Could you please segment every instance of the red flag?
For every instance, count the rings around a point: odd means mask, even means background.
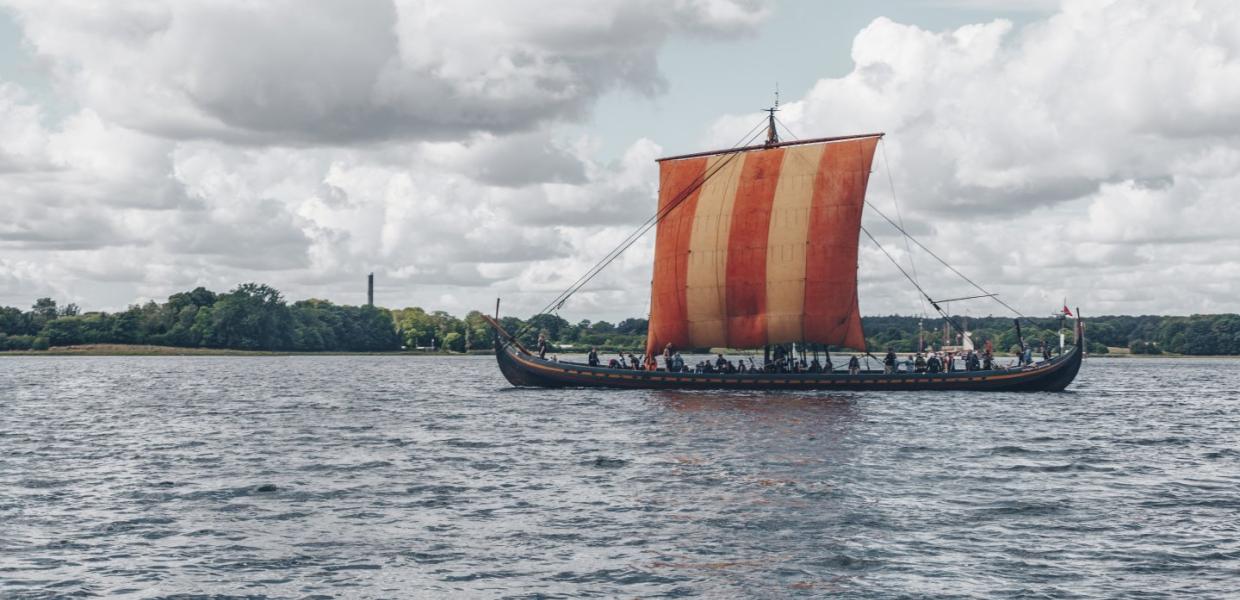
[[[1074,315],[1073,314],[1065,304],[1063,308],[1063,314],[1070,317],[1074,317]]]

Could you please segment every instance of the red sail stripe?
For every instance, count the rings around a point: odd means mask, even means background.
[[[860,140],[827,144],[821,157],[811,209],[806,260],[806,271],[804,331],[807,340],[841,345],[860,350],[865,350],[865,340],[861,325],[857,291],[856,271],[860,225],[865,193],[877,138],[868,138]]]
[[[688,267],[689,247],[700,188],[699,184],[707,163],[707,158],[667,161],[660,163],[659,213],[691,187],[696,188],[660,222],[656,233],[655,254],[647,350],[647,357],[658,356],[667,342],[679,349],[686,347],[688,340],[688,327],[686,301],[686,280]]]
[[[766,273],[769,226],[772,206],[784,153],[783,149],[774,149],[746,154],[734,202],[728,245],[726,304],[728,346],[735,348],[753,348],[766,345]]]

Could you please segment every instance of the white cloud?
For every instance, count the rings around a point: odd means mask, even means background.
[[[1017,30],[1004,19],[937,33],[879,18],[857,35],[852,50],[854,69],[844,77],[820,80],[805,97],[787,106],[782,118],[801,135],[887,131],[886,150],[906,219],[932,227],[922,240],[974,278],[990,283],[1028,311],[1051,310],[1064,294],[1099,312],[1189,312],[1239,308],[1237,283],[1199,285],[1197,295],[1163,292],[1193,277],[1216,283],[1215,274],[1179,264],[1213,246],[1229,270],[1240,264],[1240,236],[1236,236],[1240,118],[1240,8],[1229,2],[1176,0],[1164,2],[1067,2],[1059,13]],[[915,252],[931,292],[943,298],[970,290],[924,254]],[[868,312],[910,312],[906,296],[877,289],[862,304]],[[885,166],[879,154],[869,199],[894,216]],[[721,119],[712,135],[714,141],[729,140],[748,126],[749,116]],[[869,274],[893,269],[881,255],[866,255],[862,270]],[[883,242],[903,256],[903,243],[888,234]],[[1110,293],[1133,285],[1144,287],[1135,297]],[[973,310],[1002,312],[995,305],[978,304]],[[871,219],[873,231],[891,230],[878,219]]]
[[[293,297],[322,296],[349,301],[363,273],[376,271],[391,304],[410,304],[503,282],[510,290],[543,260],[565,264],[557,279],[600,251],[587,238],[612,236],[644,218],[654,190],[654,143],[639,139],[617,164],[599,164],[589,156],[595,141],[565,137],[559,124],[576,120],[602,94],[619,87],[650,95],[665,89],[655,56],[668,38],[679,34],[723,38],[746,34],[766,16],[764,6],[750,0],[709,0],[506,3],[452,1],[279,2],[71,3],[10,1],[31,52],[76,109],[60,122],[45,126],[41,107],[14,85],[0,83],[0,176],[9,193],[0,198],[0,247],[8,257],[0,266],[0,302],[24,304],[34,289],[49,289],[92,306],[119,308],[139,294],[158,298],[191,284],[224,288],[249,278],[271,282]]]
[[[12,0],[29,43],[40,58],[50,63],[80,102],[121,125],[176,139],[207,137],[242,143],[344,143],[357,140],[416,138],[454,139],[471,132],[501,133],[533,129],[543,123],[581,116],[602,93],[620,87],[651,94],[663,89],[655,54],[668,37],[681,31],[724,36],[746,31],[763,18],[762,8],[742,0],[484,2],[480,0],[332,0],[310,4],[288,0],[258,3],[235,0],[164,3],[108,2],[90,5],[32,0]]]
[[[750,33],[766,14],[763,6],[743,0],[585,3],[369,2],[354,3],[216,2],[66,4],[20,0],[11,3],[30,47],[75,110],[50,125],[38,100],[0,81],[0,304],[23,304],[49,293],[85,306],[113,308],[202,284],[220,290],[247,280],[267,281],[292,296],[362,302],[365,272],[377,272],[382,304],[420,304],[462,312],[505,296],[505,312],[528,313],[553,297],[653,211],[659,140],[631,139],[621,159],[602,164],[591,154],[599,141],[564,132],[601,95],[618,88],[653,95],[666,89],[657,65],[660,50],[673,35],[724,39]],[[821,80],[803,97],[787,104],[781,117],[801,135],[886,130],[885,148],[909,227],[947,259],[1028,311],[1050,310],[1064,295],[1095,313],[1237,310],[1237,197],[1240,185],[1240,11],[1231,2],[1070,2],[1049,17],[1019,28],[1001,19],[938,32],[879,18],[855,36],[850,74]],[[616,319],[647,309],[651,240],[646,238],[567,307],[568,315]],[[863,311],[910,313],[918,302],[879,251],[862,246]],[[964,296],[971,291],[920,255],[918,269],[936,296]],[[729,144],[752,125],[752,116],[720,118],[708,141]],[[879,155],[870,199],[890,212],[886,167]],[[866,223],[898,257],[905,247],[878,219]],[[436,306],[450,296],[464,305]]]

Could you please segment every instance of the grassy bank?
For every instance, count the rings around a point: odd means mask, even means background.
[[[189,356],[280,356],[303,355],[389,355],[412,356],[463,356],[467,354],[440,352],[435,353],[427,352],[293,352],[254,351],[202,348],[190,348],[150,345],[104,344],[79,345],[55,347],[42,351],[29,350],[0,352],[0,357],[9,356]],[[481,350],[467,353],[481,355],[490,354],[491,350]]]
[[[296,352],[254,351],[204,348],[192,348],[150,345],[108,344],[88,344],[81,345],[53,347],[47,350],[0,351],[0,357],[11,356],[299,356],[354,355],[429,357],[488,355],[493,352],[489,349],[480,349],[464,353],[448,352],[401,351],[389,352]],[[1223,355],[1193,356],[1169,353],[1154,355],[1138,354],[1119,351],[1109,354],[1092,355],[1095,358],[1129,358],[1133,359],[1156,358],[1195,358],[1234,359],[1238,356]],[[557,353],[566,356],[584,355],[585,348]],[[723,352],[730,356],[749,354],[741,351],[729,350]],[[600,348],[600,355],[615,354],[616,350]],[[1007,353],[996,353],[995,357],[1010,358]],[[840,356],[851,356],[852,352],[839,352]],[[712,349],[711,354],[717,353],[720,349]],[[900,353],[901,357],[909,353]],[[625,355],[631,351],[625,350]]]

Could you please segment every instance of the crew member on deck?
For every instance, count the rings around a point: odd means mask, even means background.
[[[589,366],[596,367],[600,365],[599,357],[597,351],[595,347],[591,347],[587,357]]]
[[[889,347],[886,355],[884,359],[884,374],[891,374],[896,371],[897,356],[892,347]]]
[[[537,348],[540,359],[545,359],[548,348],[548,342],[545,335],[540,333],[537,343]]]
[[[673,365],[673,361],[674,353],[672,343],[667,343],[663,351],[663,356],[666,369],[670,372],[674,370]]]
[[[848,365],[848,370],[850,375],[855,375],[859,374],[860,370],[860,362],[857,356],[853,355],[850,359]]]

